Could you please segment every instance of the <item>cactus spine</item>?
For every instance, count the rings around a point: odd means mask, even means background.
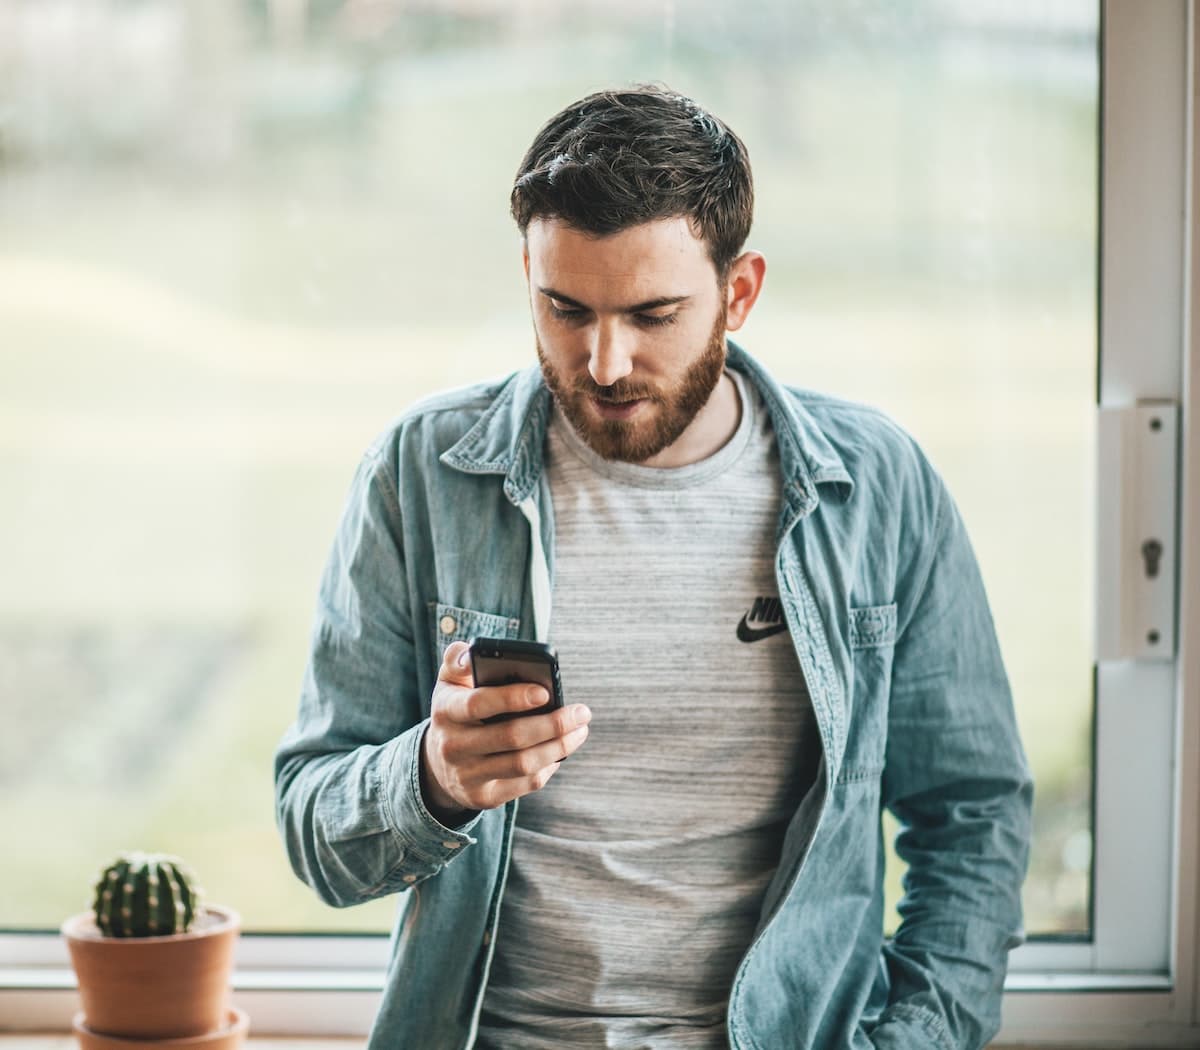
[[[196,884],[194,875],[178,858],[161,854],[133,852],[123,854],[101,874],[96,884],[93,908],[97,926],[104,935],[116,937],[138,937],[159,936],[187,932],[199,910],[202,891]]]

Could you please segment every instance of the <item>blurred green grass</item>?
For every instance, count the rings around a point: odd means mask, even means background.
[[[157,843],[192,858],[212,890],[240,906],[255,925],[378,926],[385,905],[334,915],[314,903],[287,871],[271,822],[270,752],[294,708],[316,580],[354,462],[371,436],[399,406],[445,383],[438,367],[456,345],[463,377],[497,371],[494,346],[437,332],[407,334],[423,347],[442,346],[445,353],[397,354],[387,380],[341,390],[346,354],[336,333],[300,382],[246,367],[256,351],[252,338],[225,346],[210,360],[162,345],[152,358],[92,328],[86,368],[74,373],[71,355],[53,352],[61,327],[75,331],[84,319],[30,321],[9,301],[0,323],[45,351],[6,359],[3,388],[15,394],[0,431],[0,465],[14,499],[0,530],[6,584],[0,617],[14,623],[103,622],[115,630],[151,618],[243,626],[254,640],[187,740],[163,742],[174,758],[166,782],[126,805],[93,790],[86,799],[38,785],[38,806],[0,801],[4,825],[34,835],[47,814],[68,814],[80,833],[53,865],[6,863],[25,871],[5,880],[1,915],[22,917],[78,898],[79,871],[124,843]],[[1029,348],[1019,367],[1007,362],[1013,391],[964,384],[948,402],[942,361],[953,356],[957,323],[943,321],[947,330],[897,314],[874,319],[908,367],[904,386],[890,386],[885,368],[866,384],[874,354],[844,354],[822,364],[820,386],[882,403],[918,435],[956,494],[979,553],[1040,787],[1051,803],[1086,780],[1090,682],[1087,625],[1089,498],[1090,414],[1082,385],[1021,331],[1021,319],[1010,314],[1004,339]],[[838,322],[805,316],[756,320],[744,341],[783,376],[809,384],[810,375],[797,375],[788,334]],[[1015,438],[1002,406],[1035,402],[1047,408]],[[502,340],[508,365],[524,363],[526,329],[516,322]],[[921,347],[896,345],[895,332],[922,330]],[[1085,342],[1088,332],[1067,329],[1054,338]],[[225,357],[243,364],[234,376],[221,374]],[[54,389],[54,411],[32,408]],[[86,275],[74,274],[71,287],[85,287]],[[11,259],[4,288],[15,288]]]

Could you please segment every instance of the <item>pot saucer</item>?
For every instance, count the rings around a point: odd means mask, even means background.
[[[198,1036],[158,1039],[139,1039],[108,1035],[95,1032],[86,1025],[84,1014],[80,1012],[73,1017],[73,1030],[77,1037],[81,1050],[239,1050],[250,1025],[246,1012],[232,1006],[227,1012],[225,1024],[211,1032]]]

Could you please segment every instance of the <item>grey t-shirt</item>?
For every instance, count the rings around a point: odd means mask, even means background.
[[[589,738],[543,789],[520,800],[511,865],[476,1045],[490,1049],[727,1047],[724,1023],[729,988],[758,921],[763,893],[777,866],[786,823],[814,778],[820,747],[806,685],[783,621],[774,570],[780,503],[778,451],[767,414],[756,392],[733,372],[743,410],[735,436],[713,456],[684,468],[662,469],[605,461],[592,452],[556,410],[549,429],[546,461],[555,517],[555,562],[550,641],[558,649],[565,700],[587,702],[593,713]]]

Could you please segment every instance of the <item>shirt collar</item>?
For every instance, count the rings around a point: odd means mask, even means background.
[[[516,505],[528,497],[542,474],[544,444],[551,408],[551,394],[543,382],[540,366],[535,365],[513,374],[484,413],[460,440],[440,456],[441,463],[463,472],[505,475],[505,495]],[[855,484],[837,452],[810,412],[750,355],[734,342],[728,339],[727,366],[746,375],[762,395],[779,443],[785,498],[797,513],[809,513],[818,501],[818,488],[826,485],[837,499],[849,499]]]

